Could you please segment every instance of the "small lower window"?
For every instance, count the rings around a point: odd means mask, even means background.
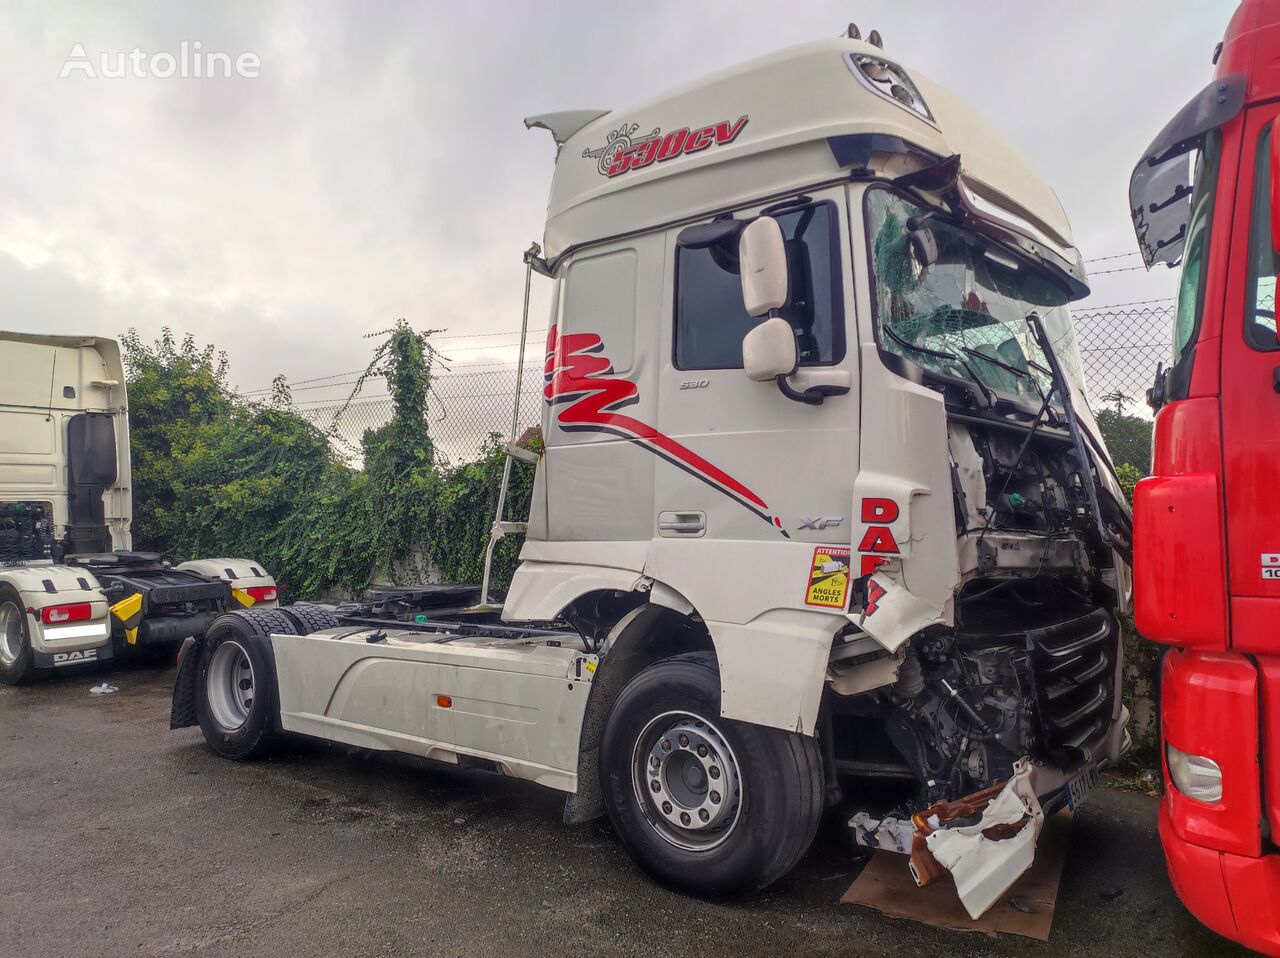
[[[840,290],[839,251],[834,204],[823,202],[776,214],[786,241],[791,283],[788,301],[780,311],[795,331],[800,366],[829,365],[843,360],[845,349]],[[742,368],[742,337],[764,319],[747,315],[742,300],[736,246],[677,249],[676,263],[675,366],[680,369]]]

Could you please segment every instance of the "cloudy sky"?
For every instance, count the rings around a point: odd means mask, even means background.
[[[266,386],[278,371],[296,382],[361,367],[369,347],[360,337],[403,316],[419,327],[447,330],[440,343],[457,366],[510,362],[519,321],[523,247],[540,235],[554,148],[546,132],[524,130],[523,116],[560,109],[622,107],[698,75],[787,45],[839,33],[850,19],[882,31],[888,52],[956,92],[989,118],[1029,155],[1065,204],[1086,259],[1133,252],[1126,202],[1127,176],[1140,151],[1174,111],[1210,78],[1210,54],[1235,6],[1231,0],[1051,3],[920,0],[788,3],[664,0],[626,5],[595,2],[101,4],[4,3],[0,10],[0,323],[5,328],[116,335],[132,326],[151,336],[166,324],[228,350],[236,383],[247,389]],[[58,79],[76,43],[91,57],[134,49],[175,52],[182,41],[200,41],[204,50],[255,54],[262,64],[256,79],[87,78],[82,70]],[[1131,257],[1093,263],[1095,305],[1170,296],[1172,276],[1100,271],[1137,264]]]

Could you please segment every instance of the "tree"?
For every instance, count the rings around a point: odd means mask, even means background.
[[[249,402],[228,387],[226,355],[185,336],[179,345],[167,328],[154,345],[146,345],[133,330],[122,338],[128,373],[134,497],[134,536],[137,547],[182,556],[240,556],[256,558],[288,588],[290,598],[359,594],[375,579],[409,584],[433,578],[455,582],[478,581],[506,453],[494,436],[476,461],[447,469],[437,460],[426,417],[435,353],[428,341],[431,332],[417,333],[402,320],[385,333],[347,403],[371,377],[384,376],[395,404],[391,422],[363,434],[364,470],[353,469],[338,458],[331,447],[341,409],[327,434],[294,411],[287,382],[277,376],[267,403]],[[495,584],[505,586],[517,563],[517,542],[506,538],[496,552]],[[529,502],[534,470],[523,463],[513,468],[512,504]]]
[[[1152,424],[1150,420],[1103,408],[1096,417],[1108,448],[1117,467],[1127,463],[1144,475],[1149,471],[1151,458]]]
[[[276,388],[271,405],[254,404],[237,398],[227,385],[227,358],[212,347],[197,348],[190,335],[178,345],[167,328],[153,346],[145,345],[134,330],[121,337],[128,378],[134,509],[133,533],[136,546],[181,557],[243,555],[259,560],[300,597],[335,589],[357,591],[367,585],[372,551],[360,530],[367,529],[367,511],[359,494],[362,478],[334,457],[325,434],[290,409],[285,388]]]

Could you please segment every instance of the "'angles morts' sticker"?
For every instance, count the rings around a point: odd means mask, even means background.
[[[843,610],[847,602],[850,576],[851,551],[849,547],[819,546],[814,549],[805,599],[805,605]]]

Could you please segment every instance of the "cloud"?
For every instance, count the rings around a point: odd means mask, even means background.
[[[554,109],[624,106],[701,74],[785,45],[841,32],[846,4],[696,3],[515,5],[391,3],[7,6],[0,10],[0,117],[7,142],[0,168],[0,281],[8,327],[114,335],[133,325],[150,334],[166,323],[230,351],[234,377],[246,387],[265,386],[277,371],[299,380],[359,366],[368,351],[360,336],[404,316],[416,325],[474,335],[517,328],[523,280],[519,253],[540,234],[553,158],[549,138],[523,130],[521,117]],[[1208,79],[1208,53],[1230,14],[1230,4],[1165,3],[1157,16],[1145,5],[861,3],[858,15],[885,35],[889,52],[954,90],[997,124],[1031,157],[1063,199],[1086,257],[1131,251],[1125,192],[1129,170],[1142,147],[1175,109]],[[199,39],[205,50],[252,51],[261,58],[261,76],[253,80],[56,79],[73,43],[88,50],[176,50],[182,40]],[[1098,277],[1099,296],[1138,298],[1169,294],[1172,277],[1133,273]],[[494,339],[452,342],[462,363],[511,360],[514,350]],[[545,326],[546,290],[538,290],[534,328]]]

